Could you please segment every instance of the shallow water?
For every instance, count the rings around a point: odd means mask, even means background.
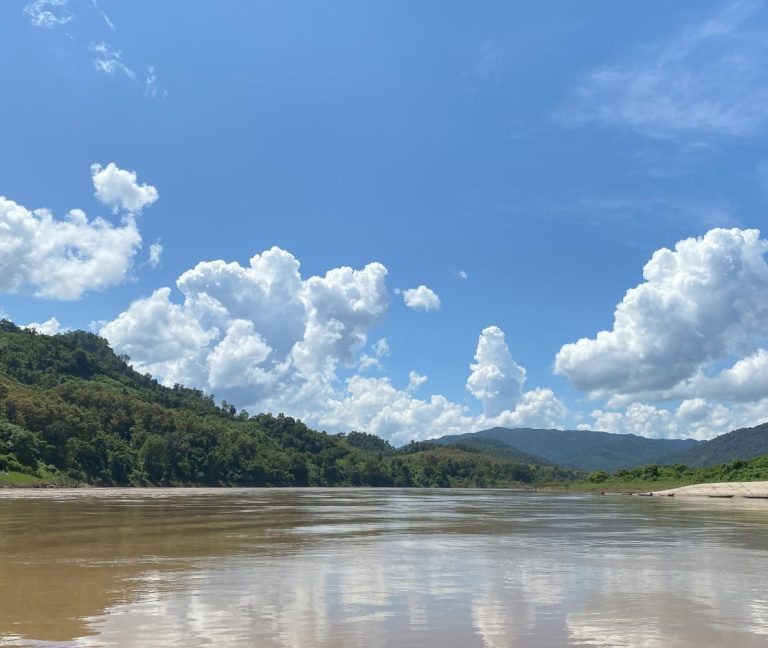
[[[130,646],[387,647],[418,646],[507,648],[513,646],[696,647],[768,646],[768,501],[682,500],[620,496],[576,496],[473,490],[303,489],[253,490],[249,489],[103,490],[0,491],[0,645],[71,646]]]

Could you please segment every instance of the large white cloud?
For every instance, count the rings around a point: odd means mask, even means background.
[[[467,381],[466,388],[483,404],[485,416],[495,417],[505,410],[513,410],[522,396],[522,391],[526,376],[525,369],[516,364],[509,351],[504,334],[498,327],[492,326],[483,330],[480,336],[475,356],[475,364],[470,365],[472,372]]]
[[[341,268],[304,280],[299,273],[299,262],[289,253],[276,247],[252,258],[248,266],[220,261],[203,262],[181,275],[176,283],[184,298],[180,305],[170,300],[170,288],[162,288],[149,297],[138,300],[100,332],[119,350],[128,354],[139,369],[158,375],[167,383],[179,382],[204,387],[248,405],[262,405],[304,414],[304,402],[311,402],[327,392],[339,366],[352,366],[366,344],[369,329],[376,324],[387,308],[386,268],[376,262],[361,269]]]
[[[48,209],[31,210],[0,195],[0,291],[13,293],[31,289],[36,296],[64,300],[77,300],[87,291],[104,289],[120,283],[126,278],[131,268],[134,256],[141,247],[141,237],[133,214],[127,214],[117,226],[101,218],[89,219],[81,209],[72,209],[64,219],[56,219]],[[154,201],[158,195],[145,185],[140,190],[153,192],[152,200],[139,201],[144,206]],[[94,174],[94,183],[99,193],[98,180]],[[125,174],[111,163],[108,167]],[[133,208],[139,204],[129,200]]]
[[[200,387],[252,411],[283,411],[327,431],[365,430],[398,443],[473,430],[492,425],[561,425],[568,411],[550,390],[521,391],[526,372],[512,361],[501,330],[491,326],[481,334],[470,380],[472,389],[485,405],[485,414],[476,417],[466,405],[454,402],[441,395],[416,396],[428,378],[411,370],[406,385],[399,389],[389,377],[366,377],[354,372],[377,366],[391,352],[385,338],[368,347],[369,335],[385,313],[389,302],[385,267],[374,262],[361,269],[335,268],[320,276],[301,278],[299,261],[289,253],[276,247],[252,258],[247,266],[221,261],[202,262],[180,276],[176,284],[183,298],[176,303],[167,287],[137,301],[100,331],[118,352],[129,354],[137,370],[150,372],[167,384],[180,383]],[[341,377],[341,369],[352,374]]]
[[[677,243],[674,250],[664,249],[656,251],[643,270],[645,281],[628,292],[615,310],[613,330],[599,332],[594,339],[584,338],[562,347],[555,358],[555,372],[567,376],[575,387],[601,396],[624,395],[628,401],[634,396],[645,398],[695,397],[700,388],[706,387],[708,396],[736,398],[739,390],[744,398],[762,396],[751,379],[758,375],[765,381],[765,351],[759,351],[768,337],[768,265],[765,258],[768,245],[757,230],[712,229],[702,237],[686,239]],[[757,354],[738,362],[715,379],[705,377],[721,363],[750,353]]]
[[[12,293],[30,289],[39,297],[67,300],[79,299],[86,291],[103,289],[121,283],[129,272],[133,258],[142,243],[135,220],[127,218],[117,227],[100,218],[89,220],[81,210],[71,210],[63,220],[56,220],[49,210],[41,209],[32,211],[12,201],[0,196],[0,291]]]

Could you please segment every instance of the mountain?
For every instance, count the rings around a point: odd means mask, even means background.
[[[691,439],[681,440],[651,439],[630,434],[615,434],[595,431],[573,430],[555,430],[524,428],[513,429],[498,427],[468,434],[444,436],[433,441],[441,445],[466,444],[480,439],[500,441],[530,455],[537,456],[560,465],[587,471],[602,470],[609,472],[622,468],[633,468],[641,465],[659,463],[666,460],[672,455],[694,448],[702,443]]]
[[[492,438],[465,436],[467,437],[456,443],[446,444],[450,447],[453,447],[474,452],[478,452],[501,459],[514,461],[531,464],[544,465],[555,465],[555,463],[545,458],[527,453],[498,439]]]
[[[51,337],[18,327],[8,320],[0,320],[0,484],[181,485],[304,486],[492,486],[572,479],[575,471],[540,464],[515,452],[485,454],[474,448],[449,448],[421,442],[396,449],[382,439],[360,432],[332,435],[310,429],[300,421],[284,415],[261,414],[252,416],[223,401],[217,406],[212,395],[178,385],[167,387],[129,367],[127,358],[115,355],[105,339],[81,330]]]
[[[768,422],[755,427],[738,429],[697,445],[689,449],[670,456],[665,463],[679,463],[695,467],[705,467],[736,460],[745,460],[762,455],[768,454]]]

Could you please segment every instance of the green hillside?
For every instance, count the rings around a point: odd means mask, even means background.
[[[555,465],[554,463],[544,458],[527,453],[498,439],[481,437],[467,435],[463,435],[459,442],[445,444],[441,442],[436,445],[440,445],[478,452],[501,459],[543,465]]]
[[[422,443],[395,449],[378,437],[362,433],[331,435],[311,430],[300,421],[281,414],[252,416],[223,401],[219,406],[211,395],[181,386],[165,387],[148,375],[139,374],[128,366],[126,358],[115,356],[104,339],[82,331],[46,337],[0,320],[0,485],[16,484],[181,485],[325,486],[330,485],[411,486],[492,486],[572,479],[574,471],[482,453],[473,448],[448,448]]]
[[[697,446],[700,442],[692,440],[651,439],[630,434],[614,434],[594,431],[576,430],[554,430],[523,428],[512,429],[499,427],[479,432],[442,437],[434,442],[444,445],[465,444],[481,439],[488,439],[502,442],[529,455],[537,456],[560,465],[587,471],[602,470],[610,472],[623,468],[632,468],[648,464],[660,463],[670,456]]]
[[[683,452],[672,455],[668,458],[668,462],[681,463],[696,467],[703,467],[741,459],[744,460],[768,453],[768,422],[755,427],[738,429],[700,444]]]

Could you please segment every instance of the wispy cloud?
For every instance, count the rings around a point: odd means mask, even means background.
[[[37,27],[50,28],[56,27],[67,23],[74,18],[74,14],[67,9],[68,0],[35,0],[24,6],[23,13],[28,16],[32,25]]]
[[[115,30],[115,26],[114,24],[107,15],[100,7],[97,2],[97,0],[92,0],[92,4],[95,11],[99,14],[110,29]]]
[[[121,50],[114,50],[108,43],[103,42],[95,44],[92,44],[89,48],[94,56],[93,61],[94,65],[98,71],[105,73],[111,76],[121,73],[133,80],[137,79],[134,71],[126,66],[122,59]]]
[[[590,72],[582,81],[569,105],[557,115],[560,120],[571,124],[594,123],[633,129],[651,137],[670,138],[711,135],[745,136],[762,130],[768,121],[768,30],[756,28],[754,18],[762,4],[749,0],[738,0],[703,22],[685,27],[672,39],[635,50],[626,62],[606,65]]]
[[[147,73],[145,79],[145,95],[153,99],[160,100],[160,101],[165,99],[167,95],[167,90],[161,89],[158,84],[158,76],[156,70],[153,66],[147,66]]]
[[[93,33],[89,38],[94,39],[87,48],[94,66],[98,73],[114,76],[124,76],[132,81],[141,83],[141,73],[134,70],[133,64],[129,65],[123,57],[123,53],[106,40],[95,40]],[[77,17],[69,8],[69,0],[34,0],[23,7],[23,12],[34,26],[49,29],[63,25]],[[167,97],[168,91],[159,87],[157,69],[153,66],[146,66],[146,75],[143,76],[145,96],[160,101]],[[95,12],[111,32],[116,32],[116,25],[102,8],[97,0],[77,0],[74,4],[78,6],[83,19],[89,12]],[[96,32],[104,32],[105,28],[96,26]],[[69,39],[76,40],[72,35],[68,34]]]

